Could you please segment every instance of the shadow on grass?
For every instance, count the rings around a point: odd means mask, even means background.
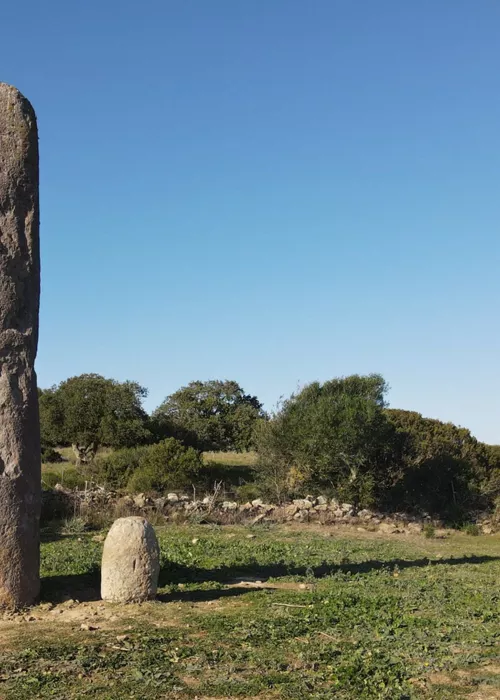
[[[333,564],[326,562],[314,567],[289,565],[284,562],[261,566],[255,564],[226,566],[215,569],[206,569],[171,563],[161,569],[159,583],[159,588],[180,583],[200,583],[211,582],[225,584],[246,579],[253,580],[257,578],[261,581],[288,576],[306,576],[320,579],[340,572],[346,574],[367,574],[374,571],[414,568],[432,566],[450,566],[487,564],[500,560],[500,556],[481,555],[431,560],[424,558],[414,560],[394,559],[385,561],[373,560],[357,563]],[[100,569],[96,566],[83,574],[46,577],[42,579],[41,602],[62,602],[71,598],[81,602],[96,601],[100,599]],[[184,591],[158,595],[161,602],[183,601],[208,601],[224,597],[242,595],[256,589],[225,589]]]
[[[60,603],[71,599],[80,602],[90,602],[100,600],[100,570],[96,567],[87,573],[63,576],[57,576],[47,577],[42,580],[41,602]],[[177,591],[170,593],[159,593],[156,599],[162,602],[180,602],[184,601],[199,602],[206,602],[228,597],[234,597],[248,593],[248,589],[239,588],[184,591]]]
[[[160,576],[160,587],[175,583],[198,582],[208,582],[228,583],[247,577],[252,579],[257,578],[262,581],[272,578],[279,578],[287,576],[311,576],[315,578],[323,578],[337,573],[360,574],[367,574],[373,571],[388,570],[433,566],[473,564],[482,564],[500,561],[500,556],[494,556],[484,555],[478,556],[460,557],[435,560],[424,558],[414,560],[394,559],[385,561],[373,560],[357,563],[335,564],[324,562],[317,566],[302,566],[291,565],[281,562],[268,565],[251,564],[247,565],[223,566],[216,569],[204,569],[171,563],[161,569]]]

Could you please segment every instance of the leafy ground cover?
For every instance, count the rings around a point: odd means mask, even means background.
[[[170,526],[158,529],[162,559],[159,600],[148,604],[123,606],[105,604],[98,600],[99,570],[103,533],[64,535],[54,530],[45,531],[42,551],[43,603],[32,610],[0,619],[0,696],[3,700],[100,698],[107,700],[165,698],[209,700],[234,698],[289,699],[449,699],[492,700],[500,697],[500,537],[453,533],[442,540],[303,526],[265,527]]]

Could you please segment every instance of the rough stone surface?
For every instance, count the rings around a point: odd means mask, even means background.
[[[102,562],[101,595],[104,600],[123,603],[134,602],[141,602],[155,598],[156,594],[160,567],[159,560],[159,547],[154,529],[145,518],[134,516],[116,520],[110,530],[104,544]]]
[[[301,509],[310,509],[314,506],[313,505],[312,501],[308,499],[295,499],[292,503]]]
[[[38,139],[35,113],[29,102],[13,87],[0,82],[0,606],[19,607],[33,603],[39,594],[39,522],[41,498],[40,445],[37,389],[34,365],[37,347],[40,280],[39,240]]]

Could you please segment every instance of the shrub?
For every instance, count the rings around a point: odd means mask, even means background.
[[[429,539],[434,538],[435,538],[436,534],[435,526],[431,523],[429,522],[423,525],[423,533],[425,537]]]
[[[81,489],[85,487],[85,483],[88,479],[82,474],[72,467],[65,469],[61,469],[61,471],[44,471],[42,474],[42,483],[45,488],[54,488],[56,484],[60,484],[70,490],[77,489]]]
[[[483,506],[484,502],[480,489],[487,473],[488,457],[485,446],[478,442],[467,430],[448,423],[426,418],[415,412],[389,409],[386,413],[396,432],[393,449],[392,487],[386,491],[384,502],[391,507],[423,511],[442,516],[451,522],[462,520],[467,513]]]
[[[63,522],[62,530],[62,534],[71,535],[80,535],[84,533],[87,529],[87,522],[85,518],[81,516],[74,516],[74,517],[67,519]]]
[[[271,421],[259,424],[256,429],[256,443],[259,456],[258,468],[263,484],[279,502],[296,491],[313,488],[332,493],[343,499],[347,498],[357,506],[369,506],[374,503],[377,489],[382,488],[387,472],[386,465],[390,450],[393,431],[384,412],[384,397],[387,387],[381,375],[360,376],[355,375],[345,378],[334,379],[323,384],[316,382],[309,385],[285,401]]]
[[[62,455],[56,450],[52,447],[42,447],[41,458],[42,463],[60,463],[64,461]]]
[[[465,534],[472,536],[479,536],[481,533],[480,527],[476,524],[472,523],[467,523],[462,527],[462,531]]]
[[[171,489],[185,489],[198,481],[203,465],[200,454],[192,448],[188,448],[174,438],[169,438],[159,443],[145,448],[140,458],[138,467],[129,478],[127,489],[132,492],[143,492],[154,491],[161,492]]]
[[[95,479],[106,486],[114,488],[125,488],[132,476],[140,467],[146,453],[149,448],[143,446],[139,447],[121,449],[101,457],[97,457],[92,467],[92,473]]]
[[[242,502],[246,502],[254,500],[259,498],[263,495],[261,487],[257,484],[253,483],[245,483],[235,489],[235,494],[238,501]]]

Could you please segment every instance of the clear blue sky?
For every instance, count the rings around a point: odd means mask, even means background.
[[[27,0],[2,7],[1,80],[14,84],[33,101],[40,128],[43,286],[38,372],[41,387],[86,371],[138,381],[150,389],[147,408],[154,408],[167,394],[193,379],[233,378],[271,407],[300,384],[352,373],[382,372],[391,385],[390,404],[469,427],[479,439],[500,443],[500,3],[496,0],[170,0],[85,0]]]

